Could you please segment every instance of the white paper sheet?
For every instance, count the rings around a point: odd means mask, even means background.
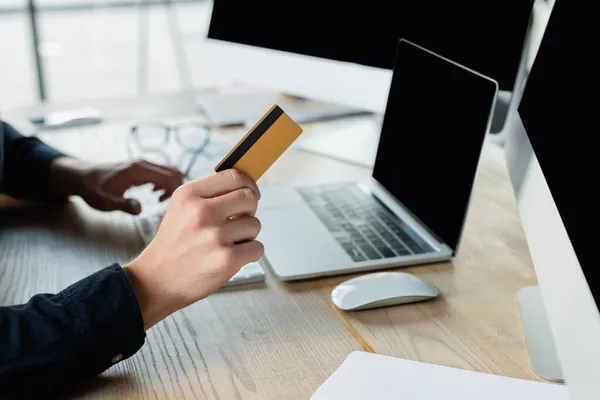
[[[310,400],[393,400],[439,400],[443,399],[474,400],[535,400],[539,399],[550,400],[568,400],[568,391],[566,386],[504,377],[418,362],[363,352],[352,352],[341,365],[321,386],[312,396]]]

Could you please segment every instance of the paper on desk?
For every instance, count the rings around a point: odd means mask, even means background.
[[[449,399],[472,400],[531,400],[535,399],[554,400],[568,400],[567,386],[510,378],[435,365],[358,351],[350,354],[337,370],[330,376],[312,396],[310,400],[362,400],[366,399],[387,400],[432,400]]]

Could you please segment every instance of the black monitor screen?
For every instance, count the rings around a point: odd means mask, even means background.
[[[401,38],[405,38],[446,56],[497,80],[501,90],[512,90],[515,79],[534,0],[506,0],[496,1],[474,0],[436,0],[432,1],[416,0],[405,1],[377,0],[366,2],[354,2],[346,0],[306,0],[298,1],[262,0],[256,1],[214,0],[208,36],[215,39],[381,68],[392,70],[397,42]]]
[[[372,176],[399,200],[438,237],[454,250],[458,247],[482,146],[486,135],[497,88],[496,82],[429,53],[405,42],[401,42],[399,46],[377,154]]]
[[[598,25],[594,14],[585,10],[590,5],[582,0],[557,0],[555,4],[525,89],[518,111],[559,213],[596,302],[600,306],[600,276],[594,269],[598,265],[596,248],[598,233],[598,211],[600,202],[596,195],[599,178],[598,171],[598,126],[599,104],[597,96],[600,92],[600,65],[597,52]]]

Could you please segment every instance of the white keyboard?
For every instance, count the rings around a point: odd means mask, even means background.
[[[149,213],[144,212],[144,215],[136,218],[135,220],[138,230],[146,244],[149,244],[156,234],[164,215],[163,211],[167,208],[163,206],[154,210],[154,209]],[[244,265],[223,287],[246,284],[263,282],[265,279],[265,273],[260,263],[257,262]],[[149,207],[148,206],[143,208],[144,210]],[[142,206],[144,206],[144,202],[142,202]]]

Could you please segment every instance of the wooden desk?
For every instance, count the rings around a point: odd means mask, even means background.
[[[332,287],[353,275],[288,283],[278,282],[268,270],[266,283],[235,290],[224,290],[173,315],[149,331],[146,343],[139,353],[109,370],[77,396],[89,398],[307,399],[352,350],[363,350],[502,375],[538,380],[530,366],[518,313],[516,293],[520,287],[537,283],[516,210],[516,206],[504,164],[502,150],[491,144],[486,144],[459,253],[454,262],[403,269],[428,279],[439,288],[444,296],[437,301],[342,314],[328,300]],[[2,305],[24,302],[35,293],[56,291],[111,263],[127,261],[140,251],[142,244],[130,216],[119,213],[99,213],[76,199],[64,209],[41,208],[0,211],[0,301]],[[366,177],[371,171],[299,151],[290,151],[283,156],[261,183],[302,182],[319,182]],[[115,120],[114,129],[72,133],[53,133],[43,137],[49,142],[73,154],[100,161],[123,159],[126,127],[122,105],[106,102]],[[160,115],[189,115],[193,110],[184,108]],[[320,130],[335,129],[335,123],[320,123]],[[146,117],[157,115],[150,103],[145,109]],[[221,135],[240,135],[234,129]],[[5,115],[22,116],[23,111]]]

